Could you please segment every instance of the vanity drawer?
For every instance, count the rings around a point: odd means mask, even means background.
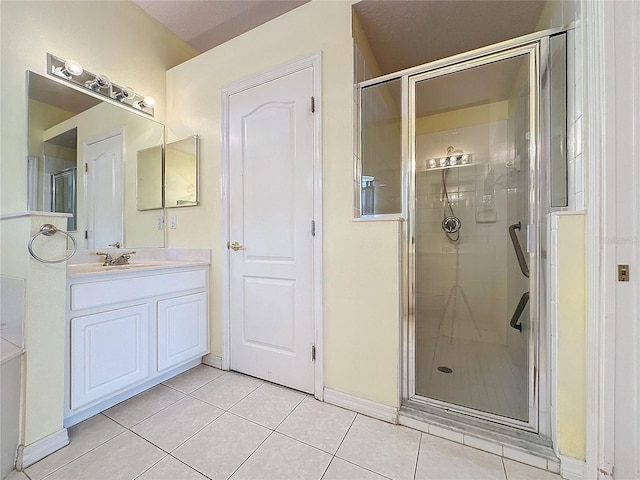
[[[100,281],[72,284],[70,288],[70,310],[74,311],[168,294],[199,288],[205,288],[207,283],[207,269],[201,269],[181,272],[175,272],[163,274],[138,276]]]

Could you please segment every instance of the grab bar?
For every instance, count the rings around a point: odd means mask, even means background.
[[[51,224],[43,224],[40,228],[38,232],[31,236],[28,245],[28,249],[31,256],[35,259],[43,263],[49,264],[60,263],[69,259],[77,252],[77,241],[71,234],[58,228]],[[36,238],[41,235],[48,236],[52,236],[58,232],[64,234],[67,238],[71,240],[73,245],[72,251],[62,259],[48,260],[43,259],[34,253],[33,248],[33,243]]]
[[[522,296],[515,310],[510,322],[511,327],[520,331],[523,329],[521,323],[518,323],[521,316],[523,312],[525,307],[529,300],[529,292],[525,292]]]
[[[523,251],[521,247],[517,236],[515,232],[516,229],[519,230],[521,229],[521,222],[516,223],[508,227],[510,237],[523,275],[529,278],[529,269],[526,262]]]

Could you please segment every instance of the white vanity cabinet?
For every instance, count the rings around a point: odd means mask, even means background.
[[[207,302],[205,293],[197,293],[158,301],[157,306],[157,368],[160,372],[165,371],[203,353],[207,348]]]
[[[208,353],[208,266],[190,266],[183,267],[135,269],[116,269],[95,274],[67,276],[67,321],[65,426],[70,426],[200,363],[202,356]]]
[[[150,325],[147,305],[143,304],[72,318],[70,328],[71,386],[70,408],[74,410],[106,397],[148,378],[150,373],[149,356],[149,336]]]

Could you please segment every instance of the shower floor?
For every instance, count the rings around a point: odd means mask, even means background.
[[[417,395],[523,421],[528,421],[528,375],[525,367],[514,364],[507,345],[447,336],[441,330],[439,334],[430,333],[425,329],[416,329],[416,377],[415,390]],[[451,374],[440,371],[437,367],[446,367],[442,370],[451,369]]]

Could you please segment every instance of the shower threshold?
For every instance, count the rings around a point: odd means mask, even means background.
[[[398,423],[402,425],[491,453],[555,473],[560,472],[560,461],[555,453],[550,439],[534,432],[528,431],[430,405],[418,400],[403,400],[398,415]]]

